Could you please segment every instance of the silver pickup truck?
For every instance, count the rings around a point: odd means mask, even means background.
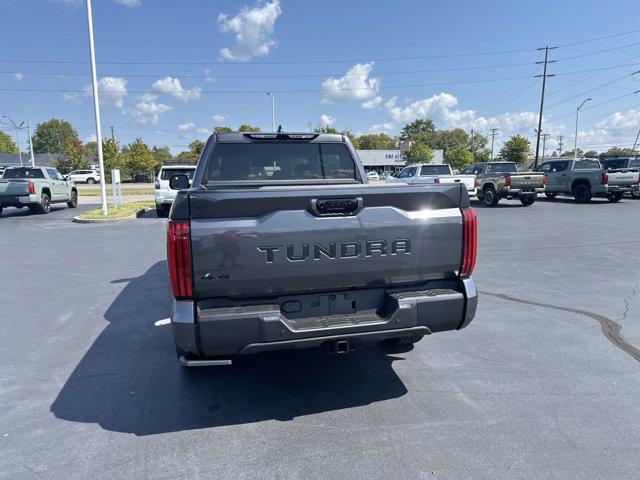
[[[572,195],[579,203],[588,203],[594,196],[607,198],[611,202],[619,202],[626,193],[638,192],[639,175],[638,171],[625,169],[619,170],[605,170],[597,159],[582,158],[580,159],[560,159],[546,162],[539,166],[538,170],[546,175],[547,179],[545,191],[545,195],[550,199],[555,199],[558,194]]]
[[[28,207],[32,213],[39,213],[48,214],[52,203],[66,203],[69,208],[76,208],[78,200],[78,194],[74,182],[65,178],[57,169],[49,167],[8,167],[0,180],[0,214],[4,208],[9,206],[19,208]]]
[[[640,173],[640,157],[611,157],[600,160],[600,161],[604,169],[608,170],[609,172],[622,171],[634,171]],[[631,194],[633,198],[640,199],[640,190],[632,190]]]
[[[173,296],[172,329],[180,362],[186,366],[230,364],[233,356],[276,350],[322,347],[337,353],[346,353],[364,342],[383,341],[409,346],[431,333],[465,328],[474,317],[478,296],[471,274],[476,260],[476,218],[464,184],[433,185],[369,184],[357,154],[346,135],[297,133],[213,134],[203,151],[190,187],[188,176],[176,175],[169,181],[172,188],[179,190],[170,212],[167,230],[169,279]]]
[[[472,174],[476,175],[477,198],[489,207],[496,207],[501,198],[511,199],[518,198],[524,207],[534,204],[538,193],[544,193],[545,179],[544,174],[533,172],[518,172],[517,165],[511,162],[483,162],[471,165],[463,170],[462,174]]]

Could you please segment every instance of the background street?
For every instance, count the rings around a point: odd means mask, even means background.
[[[340,357],[313,351],[244,357],[232,367],[185,370],[177,364],[168,325],[153,325],[169,316],[170,299],[165,262],[164,221],[153,214],[129,223],[101,225],[72,224],[70,218],[91,207],[81,205],[77,210],[55,207],[50,215],[35,215],[9,208],[0,216],[3,285],[0,300],[0,478],[386,478],[491,478],[637,478],[640,461],[640,270],[638,212],[640,201],[625,200],[616,205],[599,199],[585,206],[566,199],[553,203],[542,200],[526,209],[517,201],[505,201],[496,209],[485,209],[473,202],[479,216],[479,258],[474,276],[481,293],[477,317],[466,330],[431,335],[409,352],[388,353],[373,347]]]

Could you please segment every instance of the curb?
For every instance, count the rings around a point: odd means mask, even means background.
[[[122,223],[131,221],[141,217],[145,212],[153,210],[150,208],[143,208],[138,210],[132,214],[126,217],[117,218],[111,219],[84,219],[79,216],[73,217],[72,222],[77,223],[83,224],[98,223]]]

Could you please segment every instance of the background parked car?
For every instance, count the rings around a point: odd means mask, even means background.
[[[156,179],[154,196],[156,205],[156,212],[159,217],[165,217],[168,213],[178,191],[170,189],[170,180],[173,175],[185,175],[192,181],[196,166],[194,165],[172,165],[170,166],[163,166],[160,170]]]
[[[406,167],[399,173],[397,178],[388,179],[388,183],[418,183],[435,184],[433,183],[448,184],[463,183],[466,185],[467,191],[470,197],[476,195],[476,180],[475,175],[471,174],[459,175],[461,174],[454,174],[449,164],[420,164]]]
[[[9,167],[5,172],[0,182],[0,214],[4,207],[10,206],[18,208],[28,207],[32,213],[48,214],[52,203],[67,203],[69,208],[75,208],[77,204],[77,190],[73,181],[66,179],[57,169],[49,167]]]
[[[518,172],[517,165],[512,162],[484,162],[474,164],[464,169],[462,173],[476,175],[477,184],[477,196],[486,206],[493,207],[497,206],[500,198],[518,198],[524,207],[534,204],[538,193],[544,193],[545,175],[537,172]]]
[[[380,178],[379,174],[375,171],[370,171],[366,173],[369,180],[377,181],[381,179]]]
[[[98,171],[91,169],[87,169],[85,170],[75,170],[66,175],[66,178],[76,183],[80,183],[95,184],[100,180],[100,176]]]
[[[614,158],[606,158],[600,161],[603,167],[607,170],[620,170],[625,169],[640,172],[640,158],[636,157],[618,157]],[[631,194],[633,198],[640,199],[640,191],[632,191]]]

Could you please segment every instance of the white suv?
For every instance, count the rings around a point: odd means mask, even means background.
[[[75,182],[76,183],[80,183],[95,184],[100,180],[100,176],[98,171],[94,170],[86,169],[88,170],[75,170],[69,173],[66,178]]]
[[[154,194],[156,206],[156,212],[159,217],[163,217],[167,216],[170,208],[176,196],[177,191],[171,189],[169,183],[173,175],[186,175],[191,182],[196,168],[195,165],[172,165],[162,167],[159,172],[155,184],[155,190]]]

